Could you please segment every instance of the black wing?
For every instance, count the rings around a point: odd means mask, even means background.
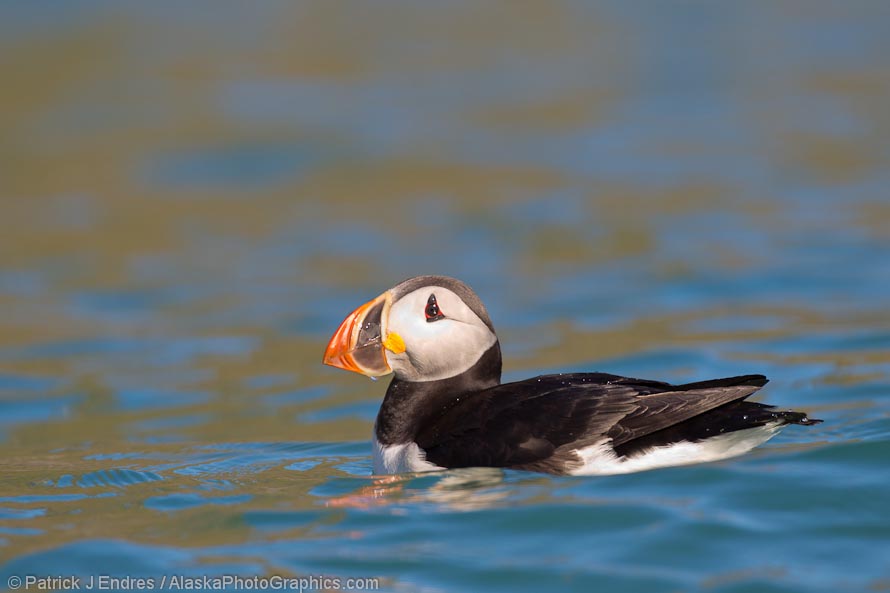
[[[666,383],[635,379],[599,373],[578,373],[542,376],[518,382],[499,385],[456,400],[422,429],[416,440],[430,462],[448,468],[478,466],[511,467],[562,474],[578,462],[572,450],[610,438],[613,447],[669,427],[730,402],[745,399],[768,381],[762,375],[751,375],[677,386]]]

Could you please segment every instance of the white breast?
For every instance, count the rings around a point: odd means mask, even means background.
[[[373,444],[373,463],[375,475],[422,472],[441,470],[446,469],[426,461],[424,451],[415,443],[392,445],[383,445],[374,437]]]
[[[766,441],[777,433],[784,425],[778,421],[764,426],[727,433],[698,442],[684,441],[650,449],[644,453],[625,459],[617,457],[609,443],[605,440],[594,445],[575,450],[584,465],[571,473],[575,475],[606,475],[628,473],[664,467],[716,461],[743,454]]]

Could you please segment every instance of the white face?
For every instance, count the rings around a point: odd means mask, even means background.
[[[496,336],[476,314],[453,291],[437,286],[426,286],[406,295],[392,305],[382,328],[384,336],[393,331],[404,340],[405,352],[398,354],[390,350],[384,351],[387,361],[397,378],[414,382],[440,380],[458,375],[471,368],[497,340]],[[434,295],[440,312],[444,317],[434,321],[427,321],[426,312],[430,295]]]

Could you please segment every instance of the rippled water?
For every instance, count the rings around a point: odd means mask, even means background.
[[[890,166],[890,15],[882,3],[588,5],[584,4],[222,4],[188,9],[176,3],[32,2],[0,6],[0,201],[0,587],[14,588],[14,577],[113,576],[151,579],[232,577],[337,578],[338,582],[306,582],[308,589],[356,588],[391,591],[877,591],[890,589]],[[444,272],[469,282],[485,300],[502,340],[507,380],[562,370],[598,370],[676,382],[758,371],[772,378],[761,399],[825,419],[816,427],[792,427],[748,456],[719,463],[613,477],[561,478],[509,471],[460,471],[385,480],[371,478],[369,434],[385,386],[321,366],[323,346],[346,312],[409,275]]]

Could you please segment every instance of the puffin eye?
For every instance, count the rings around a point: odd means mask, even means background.
[[[435,295],[431,293],[424,311],[427,323],[437,321],[445,317],[440,310]]]

